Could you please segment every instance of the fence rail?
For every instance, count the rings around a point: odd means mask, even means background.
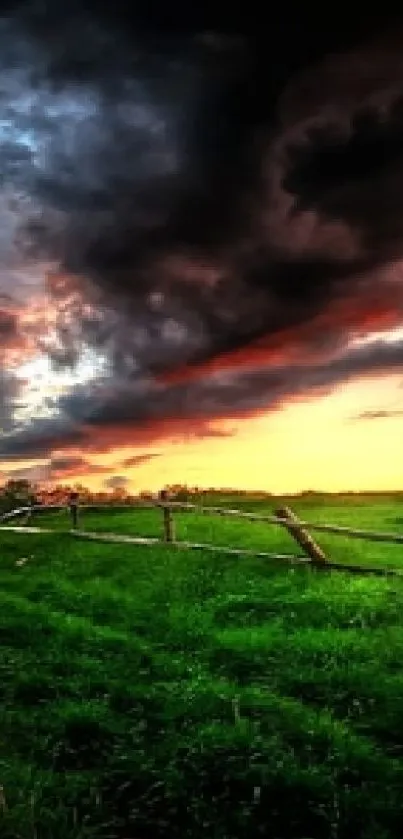
[[[362,573],[387,574],[402,576],[403,571],[388,569],[367,568],[362,566],[342,564],[331,561],[310,535],[308,531],[320,532],[377,542],[384,542],[392,544],[403,544],[403,534],[357,529],[328,523],[318,524],[301,520],[287,507],[281,508],[271,515],[266,515],[229,508],[197,504],[170,500],[162,495],[159,500],[139,500],[126,505],[90,504],[80,504],[80,510],[123,509],[161,509],[163,516],[163,539],[131,536],[120,534],[87,532],[77,528],[77,518],[73,515],[73,527],[68,532],[76,537],[101,541],[126,542],[137,544],[173,543],[177,547],[218,551],[243,555],[251,555],[297,562],[310,562],[318,567],[339,569]],[[173,515],[174,511],[191,512],[205,515],[225,517],[280,526],[287,530],[304,552],[305,557],[236,548],[179,541],[175,538]],[[67,510],[69,505],[62,504],[22,506],[0,516],[1,530],[11,530],[15,532],[52,533],[52,529],[28,526],[32,515],[39,512],[45,513],[50,510]],[[25,515],[27,520],[20,526],[8,526],[3,523]]]
[[[80,509],[107,509],[111,510],[118,509],[158,509],[164,508],[181,511],[190,511],[202,514],[233,518],[238,518],[255,522],[286,526],[289,522],[287,517],[276,515],[264,515],[230,508],[216,507],[177,501],[140,501],[125,505],[91,504],[80,504]],[[320,524],[298,519],[298,524],[306,530],[327,533],[376,542],[387,542],[397,544],[403,544],[403,534],[384,531],[371,531],[326,523]],[[49,510],[66,509],[68,505],[62,504],[53,505],[35,505],[18,508],[0,517],[0,523],[17,516],[35,512],[41,512],[45,513]]]

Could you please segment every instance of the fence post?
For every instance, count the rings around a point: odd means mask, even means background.
[[[163,512],[164,541],[164,542],[171,543],[175,541],[175,536],[173,516],[171,508],[161,504]],[[161,490],[160,495],[160,501],[168,500],[168,494],[167,490]]]
[[[28,506],[28,507],[25,518],[23,522],[23,526],[27,526],[29,523],[31,519],[32,515],[32,510],[33,502],[31,502]]]
[[[287,520],[283,525],[299,545],[312,560],[315,564],[324,564],[329,560],[323,551],[307,531],[302,526],[298,518],[289,507],[283,507],[275,510],[275,515]]]
[[[72,528],[75,529],[78,523],[78,510],[79,494],[76,492],[71,492],[69,498],[69,506],[72,523]]]

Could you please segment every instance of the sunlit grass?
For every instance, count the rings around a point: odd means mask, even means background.
[[[174,511],[175,537],[180,541],[202,543],[268,552],[301,555],[302,551],[283,528],[263,522],[242,520],[197,513]],[[403,533],[403,501],[377,499],[364,503],[359,498],[343,503],[334,499],[331,504],[295,499],[289,500],[290,505],[301,518],[311,522],[335,524],[360,529]],[[401,566],[403,571],[402,551],[403,545],[367,541],[334,534],[314,533],[314,537],[332,561],[353,564],[394,568]],[[160,509],[110,509],[96,511],[84,508],[80,511],[79,528],[88,531],[121,533],[136,536],[163,537],[162,513]],[[44,511],[32,516],[31,523],[59,530],[68,530],[71,525],[68,510]],[[227,498],[226,506],[242,510],[255,511],[268,516],[272,515],[276,506],[265,501],[250,502],[235,497],[230,505]],[[225,506],[225,500],[219,502],[218,506]]]
[[[399,839],[403,824],[403,675],[403,581],[333,572],[325,575],[310,569],[254,558],[181,550],[163,545],[150,547],[82,542],[60,532],[49,535],[1,533],[0,537],[0,685],[2,716],[0,740],[0,834],[3,839],[157,839],[161,837],[231,839],[270,836],[280,839]],[[184,514],[176,516],[179,537],[293,553],[296,547],[280,528]],[[161,527],[161,511],[82,513],[85,529],[158,535]],[[402,547],[365,543],[319,534],[318,540],[335,558],[398,565]],[[372,516],[377,529],[397,529],[400,505],[372,509],[352,505],[348,522],[339,522],[345,511],[310,508],[309,517],[360,526]],[[42,515],[63,531],[69,518],[64,513]]]

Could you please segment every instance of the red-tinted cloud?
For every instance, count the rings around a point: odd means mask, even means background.
[[[0,310],[0,335],[4,384],[0,386],[3,421],[0,457],[23,457],[30,453],[71,457],[56,473],[65,475],[87,466],[73,452],[99,452],[176,437],[222,435],[221,421],[275,409],[293,400],[324,392],[349,378],[399,370],[401,348],[378,343],[368,351],[353,346],[352,339],[403,323],[401,268],[403,261],[403,110],[400,99],[403,39],[397,35],[315,63],[327,51],[323,45],[303,56],[304,36],[288,51],[268,49],[263,37],[227,39],[225,31],[207,40],[196,23],[180,35],[166,32],[164,43],[139,32],[110,31],[88,14],[53,31],[65,33],[60,55],[56,40],[21,16],[8,22],[7,37],[25,70],[23,79],[2,50],[5,107],[14,132],[0,147],[1,185],[18,205],[14,215],[0,203],[7,235],[0,240],[1,257],[16,277],[15,258],[7,244],[19,218],[21,259],[43,265],[43,287],[32,286],[29,307],[26,296],[15,310]],[[76,369],[88,348],[104,363],[55,400],[44,414],[18,421],[15,397],[23,398],[23,382],[11,381],[6,363],[42,350],[58,369]],[[268,79],[279,78],[277,89],[268,92]],[[49,264],[59,267],[45,278]]]
[[[149,462],[160,455],[158,452],[154,452],[146,453],[148,452],[130,456],[122,461],[120,465],[125,468],[130,468],[137,467]]]

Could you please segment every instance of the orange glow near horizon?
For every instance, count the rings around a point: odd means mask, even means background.
[[[133,485],[157,489],[165,483],[185,483],[207,487],[231,487],[249,490],[264,490],[277,493],[298,492],[305,489],[330,491],[353,490],[381,490],[403,488],[403,458],[399,445],[403,420],[397,417],[383,420],[353,421],[349,417],[380,404],[403,401],[403,395],[396,377],[381,380],[370,380],[341,387],[329,396],[291,405],[276,413],[238,423],[233,437],[198,441],[187,445],[170,447],[164,454],[132,473]]]
[[[353,420],[354,415],[380,408],[398,411],[403,407],[403,391],[397,375],[356,381],[339,387],[326,396],[293,403],[276,412],[253,418],[223,423],[223,428],[233,429],[233,436],[170,442],[157,441],[149,445],[116,447],[105,453],[88,456],[92,463],[108,470],[102,473],[78,473],[59,483],[81,482],[91,490],[102,490],[105,478],[123,474],[128,480],[128,491],[157,490],[167,484],[179,483],[208,488],[232,487],[247,490],[263,490],[276,493],[291,493],[303,490],[344,491],[403,489],[403,455],[400,444],[403,419],[398,416],[377,420]],[[157,457],[136,467],[124,468],[121,463],[126,457],[147,451],[159,453]],[[18,463],[19,469],[34,462],[32,458],[24,464]],[[11,465],[3,463],[1,469],[6,470]]]
[[[219,355],[208,361],[190,366],[184,366],[168,374],[160,375],[160,380],[166,383],[178,384],[195,380],[206,374],[225,371],[252,368],[262,365],[282,363],[291,364],[300,363],[302,346],[304,361],[314,359],[325,360],[324,348],[319,343],[310,348],[309,337],[315,334],[317,339],[321,336],[328,337],[339,323],[343,323],[347,342],[349,334],[356,338],[360,339],[377,332],[383,338],[388,334],[393,334],[401,325],[400,311],[379,297],[379,291],[370,295],[364,302],[359,299],[355,300],[341,299],[335,302],[331,309],[320,313],[312,321],[298,328],[287,328],[276,334],[255,340],[245,347]]]

